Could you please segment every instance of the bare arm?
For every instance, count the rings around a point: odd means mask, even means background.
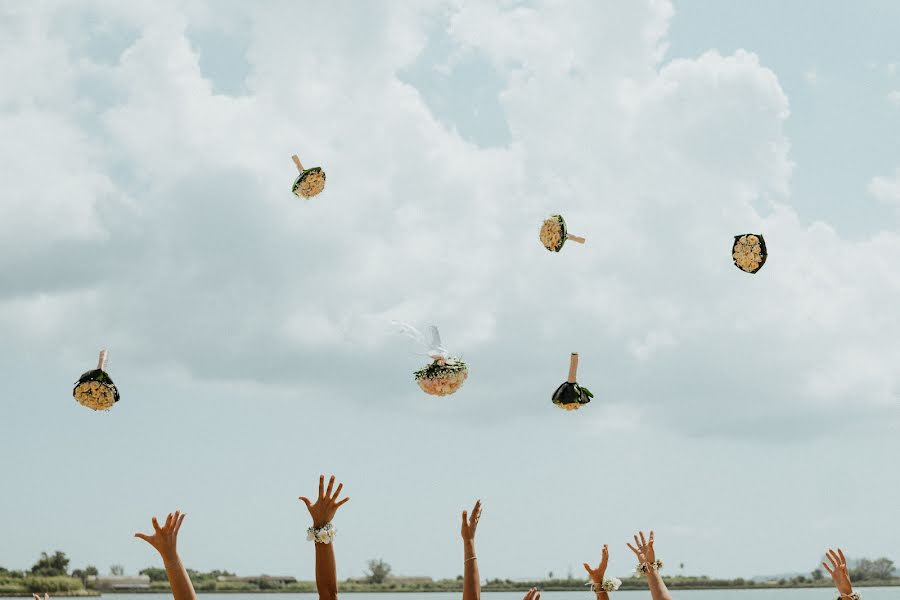
[[[463,600],[480,600],[480,577],[475,550],[475,534],[481,514],[481,503],[478,499],[469,517],[467,511],[463,511],[461,533],[464,543],[464,569],[463,592]]]
[[[604,543],[602,550],[602,556],[601,561],[597,569],[593,569],[588,563],[582,563],[589,575],[598,600],[609,600],[609,596],[607,592],[601,589],[605,577],[605,573],[608,565],[609,556],[608,547]]]
[[[136,533],[135,537],[145,540],[157,550],[162,558],[174,600],[196,600],[196,595],[192,583],[184,566],[177,552],[177,536],[185,516],[178,511],[168,514],[164,526],[160,527],[156,518],[152,517],[152,524],[155,532],[151,535]]]
[[[338,592],[336,568],[336,564],[332,541],[326,537],[324,540],[315,539],[316,573],[316,584],[320,600],[336,600]],[[336,490],[332,493],[335,477],[331,476],[326,490],[324,484],[324,475],[320,475],[318,500],[313,504],[307,497],[299,497],[306,505],[313,520],[313,529],[320,529],[330,524],[336,513],[337,509],[350,499],[337,500],[344,484],[339,483]]]
[[[652,600],[672,600],[672,597],[667,589],[655,563],[656,559],[654,545],[654,532],[650,531],[649,539],[645,539],[643,532],[639,532],[640,540],[637,535],[634,536],[635,546],[627,544],[637,557],[640,565],[645,565],[645,574],[651,594]]]
[[[845,558],[842,551],[839,547],[837,552],[831,549],[825,554],[831,566],[823,562],[823,566],[831,576],[842,599],[855,599],[859,597],[854,594],[847,567]]]

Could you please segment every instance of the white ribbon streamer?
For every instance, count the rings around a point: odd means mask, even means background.
[[[427,355],[436,361],[446,361],[449,357],[449,353],[447,349],[442,346],[439,332],[437,327],[433,325],[429,326],[427,336],[411,325],[407,323],[394,320],[392,323],[400,328],[400,332],[414,340],[428,350]]]

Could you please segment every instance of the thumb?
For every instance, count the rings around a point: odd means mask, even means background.
[[[589,574],[593,574],[593,572],[591,566],[587,563],[583,563],[583,565],[585,569]]]
[[[467,527],[468,523],[468,517],[467,512],[465,509],[462,513],[462,526],[463,528]]]
[[[299,497],[299,500],[303,501],[309,510],[310,508],[311,510],[311,503],[309,499],[305,497]]]
[[[152,544],[151,539],[150,537],[145,534],[139,533],[135,533],[133,537],[141,539],[147,542]]]

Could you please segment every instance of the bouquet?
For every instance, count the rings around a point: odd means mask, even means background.
[[[766,262],[767,254],[765,242],[762,235],[753,234],[735,235],[732,251],[732,255],[735,265],[743,271],[751,274],[759,271]]]
[[[593,395],[587,388],[579,385],[576,381],[576,376],[578,364],[578,353],[572,353],[570,359],[570,367],[567,381],[560,385],[554,393],[552,397],[552,402],[561,409],[570,410],[577,410],[583,405],[589,403]]]
[[[585,244],[585,238],[568,234],[565,221],[561,215],[554,215],[544,221],[541,228],[539,237],[542,243],[547,250],[553,252],[559,252],[567,239],[581,244]]]
[[[106,365],[109,353],[104,349],[100,353],[97,369],[83,373],[75,385],[73,391],[74,398],[82,405],[96,411],[103,410],[109,410],[120,398],[119,392],[106,370]]]
[[[324,172],[321,167],[315,167],[305,170],[297,154],[291,157],[300,173],[295,180],[292,187],[292,192],[299,197],[308,199],[319,194],[324,190],[326,177]]]
[[[451,357],[446,349],[442,346],[439,332],[436,326],[429,326],[430,339],[426,339],[424,335],[410,325],[394,322],[401,326],[403,332],[428,347],[428,355],[433,361],[414,373],[415,380],[421,389],[429,395],[444,396],[455,393],[464,383],[468,375],[468,366],[463,360],[457,357]]]

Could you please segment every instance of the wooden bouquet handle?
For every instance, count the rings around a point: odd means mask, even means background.
[[[584,237],[576,236],[571,234],[567,234],[566,239],[577,243],[583,244],[585,243],[585,239]]]
[[[568,377],[567,382],[575,384],[577,380],[576,377],[578,365],[578,353],[572,353],[570,357],[570,363]]]
[[[108,360],[108,351],[105,349],[100,351],[99,356],[97,369],[105,371]]]
[[[296,166],[298,170],[301,174],[304,170],[303,166],[298,156],[296,154],[291,157]]]

